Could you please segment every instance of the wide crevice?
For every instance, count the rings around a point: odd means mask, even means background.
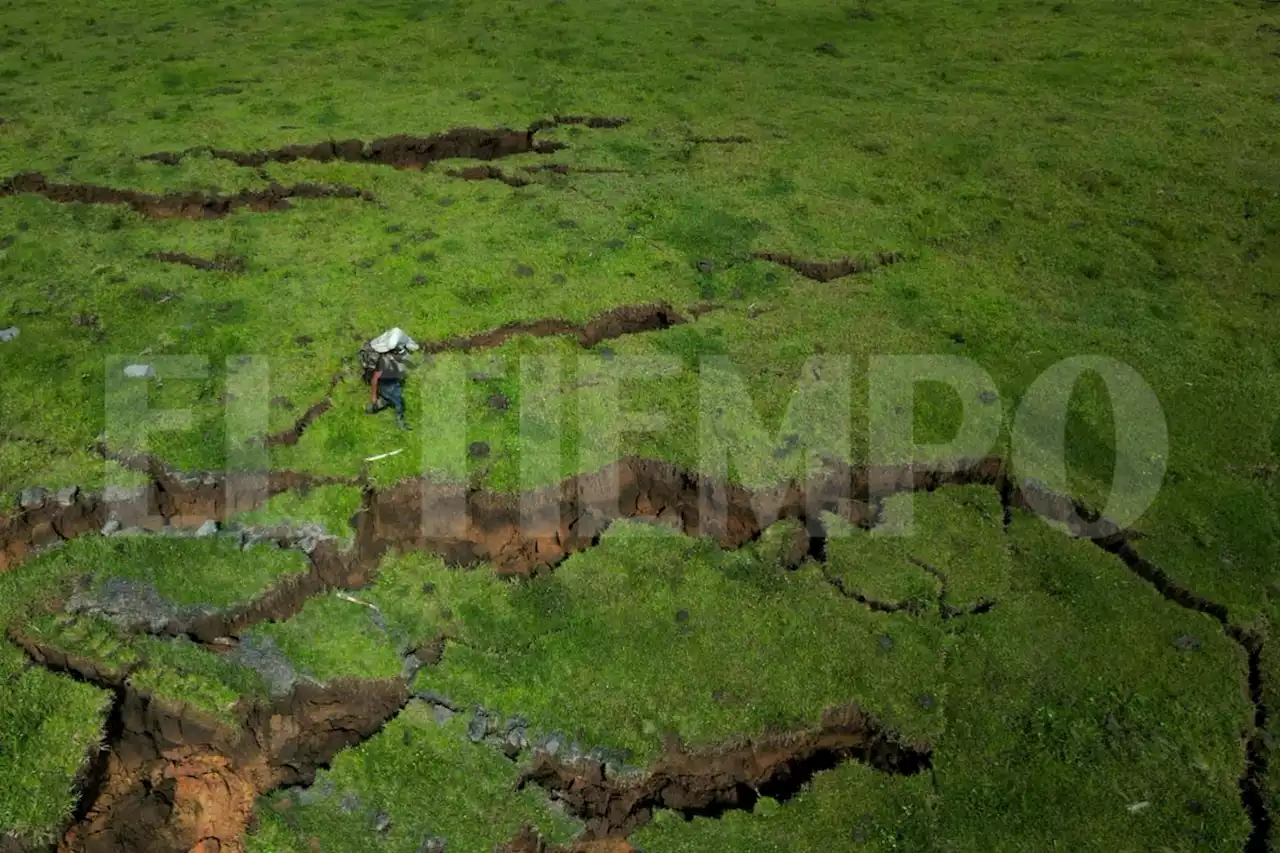
[[[625,118],[558,116],[552,119],[537,121],[527,129],[460,127],[438,134],[422,136],[404,134],[378,138],[371,141],[352,139],[293,144],[274,149],[243,151],[203,146],[176,152],[158,152],[146,155],[142,159],[174,166],[190,155],[204,154],[242,166],[256,168],[272,162],[287,163],[305,160],[320,162],[338,161],[382,165],[405,170],[421,170],[432,163],[449,159],[492,160],[527,153],[551,154],[566,147],[562,142],[537,140],[540,131],[567,124],[576,124],[594,128],[617,128],[628,122]]]
[[[869,272],[875,269],[899,263],[904,260],[904,256],[897,252],[879,252],[865,258],[845,257],[830,261],[816,261],[803,259],[787,253],[762,251],[753,253],[754,258],[786,266],[804,277],[820,282],[826,282],[853,275]]]
[[[269,435],[261,439],[261,443],[268,448],[283,446],[292,446],[296,445],[304,433],[319,417],[327,412],[332,408],[333,402],[332,396],[336,388],[344,379],[344,375],[340,372],[334,374],[330,379],[329,385],[324,397],[306,409],[289,428]]]
[[[532,765],[521,774],[520,785],[536,784],[552,793],[572,815],[586,822],[585,838],[624,837],[649,822],[656,810],[667,809],[686,817],[719,817],[731,810],[751,811],[761,796],[785,802],[801,791],[816,775],[850,760],[861,761],[880,771],[900,775],[913,775],[931,767],[932,749],[926,744],[907,743],[856,705],[852,704],[825,712],[820,726],[795,732],[771,734],[691,751],[675,743],[639,777],[612,778],[605,764],[590,759],[567,763],[545,753],[536,753]]]
[[[357,188],[306,183],[287,186],[274,183],[262,190],[246,189],[232,195],[219,195],[193,191],[160,195],[81,183],[58,184],[48,182],[40,173],[23,173],[0,182],[0,197],[28,194],[38,195],[57,203],[71,203],[127,206],[141,215],[156,219],[187,219],[196,220],[220,218],[242,208],[257,212],[276,212],[290,209],[292,199],[348,198],[375,201],[374,195]]]
[[[336,560],[331,576],[350,573],[333,585],[369,583],[380,555],[391,549],[429,551],[455,566],[490,562],[500,574],[537,574],[548,571],[571,555],[595,546],[611,523],[625,519],[648,519],[694,535],[711,537],[723,548],[738,548],[759,538],[768,525],[780,520],[797,520],[810,541],[802,553],[824,554],[826,538],[820,515],[829,511],[858,525],[874,524],[881,500],[894,493],[930,491],[952,485],[985,485],[996,489],[1008,511],[1024,509],[1064,526],[1071,534],[1091,539],[1172,604],[1213,618],[1245,654],[1249,669],[1248,693],[1255,714],[1246,738],[1247,765],[1241,777],[1241,802],[1253,825],[1248,853],[1263,849],[1271,827],[1266,773],[1270,756],[1264,730],[1270,714],[1262,690],[1262,635],[1231,623],[1227,608],[1192,591],[1135,551],[1131,536],[1074,499],[1049,492],[1037,484],[1013,482],[999,457],[957,460],[945,465],[862,469],[837,463],[808,479],[755,490],[701,476],[666,461],[627,457],[596,471],[524,493],[497,493],[467,486],[410,480],[379,490],[365,484],[364,507],[358,515],[355,551]],[[179,475],[149,457],[116,457],[153,474],[152,499],[170,520],[194,511],[202,518],[224,517],[226,488],[221,475]],[[70,505],[50,515],[28,509],[0,523],[0,558],[11,561],[14,523],[24,532],[17,538],[25,543],[40,535],[63,538],[95,528],[102,517],[73,498]],[[987,611],[995,603],[982,600],[962,608],[947,604],[944,575],[940,609],[945,617]],[[276,488],[293,486],[304,475],[290,474]],[[735,796],[727,792],[706,808],[719,808]],[[291,610],[301,600],[281,591]],[[263,603],[260,613],[278,605]]]
[[[604,311],[584,323],[552,318],[513,322],[487,331],[422,344],[422,351],[433,354],[447,352],[465,352],[499,347],[514,337],[525,335],[534,337],[567,336],[575,338],[582,347],[589,348],[605,341],[633,334],[662,330],[689,322],[668,303],[657,302],[648,304],[626,305]]]
[[[124,672],[106,676],[85,662],[16,634],[11,636],[33,663],[113,691],[116,698],[108,719],[107,744],[74,812],[75,818],[57,846],[62,851],[203,850],[240,849],[257,797],[277,787],[312,783],[318,770],[329,765],[338,753],[375,735],[409,703],[410,691],[401,679],[346,679],[323,684],[299,683],[284,697],[271,701],[241,701],[232,711],[232,723],[190,707],[163,701],[146,691],[135,689]]]

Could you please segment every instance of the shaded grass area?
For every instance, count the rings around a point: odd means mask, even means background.
[[[302,674],[320,682],[346,676],[374,679],[394,677],[401,673],[405,642],[396,640],[381,614],[369,606],[365,594],[329,593],[309,599],[301,612],[286,621],[268,623],[252,630],[253,635],[270,639]]]
[[[576,833],[575,823],[552,810],[543,794],[534,788],[516,792],[517,767],[497,752],[476,747],[465,739],[465,724],[460,716],[442,725],[436,722],[429,707],[414,701],[375,737],[356,748],[341,753],[330,768],[319,772],[315,784],[306,790],[284,791],[260,800],[258,829],[247,836],[247,849],[253,853],[303,853],[311,849],[309,838],[321,838],[325,849],[338,851],[417,850],[427,838],[443,838],[448,851],[487,853],[514,837],[525,823],[535,826],[552,842],[565,842]]]

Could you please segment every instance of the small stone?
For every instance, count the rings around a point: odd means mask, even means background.
[[[195,533],[195,538],[203,538],[212,536],[218,532],[218,525],[215,520],[209,519],[202,523]]]
[[[375,261],[372,259],[362,259],[354,262],[354,266],[361,269],[369,269],[374,265]]]
[[[420,286],[426,284],[428,280],[427,276],[419,274],[411,278],[411,283],[416,286]]]
[[[689,611],[682,609],[675,614],[675,621],[680,624],[688,623],[690,616]]]
[[[496,411],[505,411],[509,408],[510,402],[506,396],[500,393],[496,393],[491,395],[488,401],[489,406]]]
[[[399,224],[391,224],[387,225],[385,229],[386,233],[396,233],[401,231],[403,226]]]
[[[625,241],[618,239],[611,239],[605,244],[608,248],[617,250],[625,247]]]
[[[965,337],[962,332],[956,331],[951,333],[950,337],[953,343],[959,344],[963,344],[966,342]]]
[[[149,364],[133,364],[126,365],[123,372],[125,377],[132,378],[152,378],[156,375],[153,366]]]
[[[560,228],[569,229],[577,228],[578,226],[575,220],[569,219],[561,219],[556,223]]]
[[[560,273],[556,273],[551,276],[552,283],[559,284],[564,284],[567,280],[566,276]]]
[[[475,441],[470,444],[468,450],[470,456],[475,459],[486,458],[490,452],[490,448],[487,442],[481,441]]]
[[[1191,635],[1181,635],[1175,641],[1175,646],[1179,651],[1195,652],[1201,650],[1203,646],[1202,642],[1198,637]]]
[[[443,705],[434,705],[432,708],[433,717],[436,724],[442,726],[446,725],[452,720],[455,715],[454,711]]]
[[[101,530],[101,535],[106,536],[111,536],[118,532],[121,528],[121,524],[118,520],[113,518],[106,522]]]
[[[468,739],[475,743],[481,742],[485,737],[487,733],[489,721],[483,710],[479,710],[468,724],[467,733]]]
[[[986,390],[980,393],[979,398],[980,402],[985,405],[992,405],[998,401],[998,394],[995,392],[990,390]]]
[[[438,204],[442,207],[447,207],[451,206],[456,202],[456,198],[449,196],[438,199]]]
[[[895,645],[894,639],[888,635],[881,635],[877,641],[879,649],[884,652],[892,651]]]
[[[425,263],[434,261],[437,257],[435,252],[427,252],[417,255],[417,261]]]
[[[45,489],[37,487],[32,487],[23,490],[20,495],[19,500],[20,507],[25,510],[33,510],[38,509],[43,506],[47,497],[47,493]]]
[[[714,272],[715,266],[714,261],[710,259],[701,259],[696,262],[696,267],[698,271],[704,274],[710,274]]]
[[[64,507],[68,507],[74,504],[79,494],[79,488],[76,486],[69,486],[56,491],[55,498],[59,505]]]
[[[484,97],[483,93],[475,90],[466,92],[466,96],[469,100],[476,101],[480,100]]]
[[[822,54],[834,57],[839,57],[843,56],[843,52],[833,43],[829,42],[823,42],[815,47],[815,51]]]
[[[380,812],[375,815],[373,822],[373,831],[380,834],[387,832],[391,825],[391,817],[384,812]]]
[[[921,694],[918,698],[918,703],[921,708],[925,710],[932,710],[935,706],[936,702],[935,697],[931,694],[925,693],[927,694]]]
[[[522,277],[530,277],[534,275],[534,271],[533,268],[525,264],[517,264],[515,268],[515,275]]]
[[[417,853],[446,853],[446,839],[442,837],[428,834],[423,839],[418,848]]]
[[[436,589],[436,584],[429,582],[425,582],[422,586],[422,592],[427,595],[430,595],[434,593]]]
[[[17,327],[11,327],[0,330],[0,342],[9,342],[17,338],[20,333],[20,329]]]

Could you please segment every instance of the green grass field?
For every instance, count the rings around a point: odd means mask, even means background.
[[[397,677],[411,651],[439,640],[444,658],[417,671],[413,687],[529,720],[529,731],[655,760],[669,732],[697,746],[816,724],[823,710],[856,701],[892,730],[932,745],[932,772],[900,778],[854,761],[820,774],[793,799],[689,821],[662,809],[629,840],[644,851],[1009,850],[1267,850],[1265,814],[1241,789],[1250,738],[1268,750],[1280,713],[1276,599],[1280,581],[1280,8],[1275,2],[833,0],[652,2],[418,0],[7,4],[0,13],[0,179],[37,171],[49,181],[151,193],[231,194],[308,183],[357,188],[370,198],[295,199],[289,208],[194,220],[0,190],[0,329],[19,329],[0,345],[0,515],[20,519],[25,488],[99,490],[123,477],[94,447],[148,452],[181,472],[241,467],[241,438],[285,432],[316,402],[333,399],[296,440],[254,452],[274,469],[352,479],[278,497],[225,523],[322,525],[350,547],[362,476],[380,488],[423,474],[505,493],[535,488],[636,454],[719,475],[710,439],[735,445],[729,478],[758,487],[799,475],[823,453],[859,466],[874,461],[871,360],[884,355],[959,355],[982,367],[999,391],[998,432],[987,451],[1010,458],[1018,404],[1045,370],[1070,357],[1100,354],[1132,368],[1155,393],[1168,434],[1158,495],[1134,525],[1133,547],[1175,586],[1213,604],[1222,620],[1176,603],[1100,547],[1064,536],[977,485],[913,496],[915,535],[879,536],[829,518],[825,559],[784,567],[770,536],[728,552],[705,540],[625,522],[542,578],[513,581],[417,552],[388,554],[368,589],[319,592],[289,619],[252,625],[238,638],[301,680]],[[275,675],[199,644],[72,605],[84,597],[137,594],[166,613],[218,612],[247,602],[309,568],[304,554],[231,540],[84,536],[0,574],[0,628],[127,675],[126,686],[234,724],[233,709],[277,694]],[[448,837],[448,850],[490,851],[528,821],[560,843],[580,830],[537,786],[514,791],[520,767],[414,703],[371,740],[340,754],[312,791],[263,792],[250,850],[418,850],[425,833]],[[32,663],[9,641],[0,660],[0,836],[41,845],[64,833],[109,714],[111,691]],[[563,123],[535,135],[565,147],[488,162],[526,186],[449,175],[481,160],[449,159],[412,171],[371,162],[269,162],[254,168],[196,151],[169,165],[145,155],[204,147],[241,152],[473,127],[522,129],[555,115],[626,117],[618,128]],[[665,301],[690,322],[581,347],[572,337],[519,335],[494,348],[419,357],[405,391],[413,433],[368,414],[355,353],[361,342],[398,325],[423,345],[550,317],[582,324],[612,308]],[[1153,425],[1123,423],[1097,375],[1075,386],[1062,441],[1071,492],[1100,508],[1111,490],[1118,442]],[[908,420],[920,445],[951,441],[972,401],[937,383],[920,384]],[[901,262],[823,282],[754,256],[763,251],[817,261],[901,252]],[[242,260],[242,267],[207,271],[148,257],[157,251]],[[132,418],[143,403],[179,413],[147,433]],[[161,382],[116,382],[119,364],[152,364]],[[1253,787],[1280,808],[1280,757]],[[1232,633],[1263,644],[1253,668]],[[352,790],[365,811],[340,807]]]

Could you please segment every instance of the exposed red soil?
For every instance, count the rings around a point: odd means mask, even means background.
[[[184,253],[164,252],[152,252],[145,255],[150,259],[162,262],[186,265],[200,270],[233,273],[243,273],[247,264],[243,258],[223,255],[219,255],[212,259],[207,259],[189,255]]]
[[[224,520],[234,513],[258,508],[267,498],[304,487],[352,482],[344,478],[315,477],[294,472],[282,471],[261,475],[228,476],[220,474],[185,475],[170,470],[150,457],[114,457],[152,476],[152,482],[109,503],[101,493],[75,491],[64,501],[53,495],[46,496],[40,504],[0,518],[0,572],[13,568],[34,552],[49,545],[101,530],[112,512],[123,527],[135,526],[154,531],[167,526],[195,528],[207,520]]]
[[[754,738],[711,748],[690,751],[681,747],[671,748],[638,779],[610,779],[603,763],[583,760],[567,765],[543,752],[536,755],[532,767],[522,774],[520,785],[533,782],[554,793],[570,813],[586,822],[586,838],[624,837],[650,821],[656,809],[669,809],[690,818],[696,816],[716,817],[731,809],[752,810],[761,795],[783,801],[791,798],[818,773],[851,759],[862,760],[883,771],[908,776],[931,767],[931,749],[928,745],[904,743],[854,704],[825,712],[821,725],[809,730]]]
[[[82,668],[84,663],[45,649],[27,638],[14,637],[35,663],[111,689],[117,695],[109,728],[113,730],[105,760],[79,814],[57,847],[65,853],[110,853],[141,850],[170,851],[239,851],[258,795],[283,785],[311,784],[318,769],[328,765],[337,753],[372,736],[407,704],[411,693],[400,679],[336,681],[325,685],[301,683],[284,699],[267,703],[242,702],[232,711],[237,725],[228,725],[188,706],[172,706],[128,685],[127,675]]]
[[[868,272],[874,269],[898,263],[904,260],[903,254],[894,252],[879,252],[868,258],[848,257],[826,262],[805,260],[786,253],[764,252],[755,252],[752,257],[785,266],[805,277],[821,282],[825,282],[852,275]]]
[[[160,152],[146,155],[142,158],[173,166],[190,154],[203,153],[247,167],[260,167],[269,162],[287,163],[302,160],[322,162],[337,161],[383,165],[401,169],[419,171],[432,163],[448,159],[468,159],[491,160],[526,153],[553,153],[564,148],[563,143],[536,140],[537,132],[563,124],[581,124],[595,128],[614,128],[626,123],[627,119],[569,116],[535,122],[528,130],[492,129],[464,127],[429,136],[397,135],[366,142],[358,139],[289,145],[276,149],[247,152],[207,147],[199,147],[180,152]]]
[[[288,186],[273,184],[264,190],[243,190],[233,195],[213,195],[197,192],[156,195],[89,184],[50,184],[40,173],[24,173],[0,182],[0,197],[22,194],[37,194],[57,203],[124,205],[147,217],[158,219],[188,219],[197,220],[223,217],[240,208],[246,208],[255,212],[270,212],[287,210],[291,207],[290,198],[355,198],[371,201],[377,200],[370,194],[356,188],[305,183]]]

